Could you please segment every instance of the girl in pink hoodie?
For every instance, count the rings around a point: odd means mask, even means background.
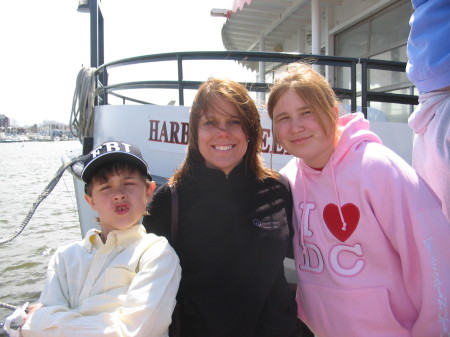
[[[271,118],[276,139],[294,157],[280,172],[289,179],[294,201],[294,251],[299,282],[297,291],[298,315],[318,337],[423,337],[450,336],[449,306],[450,300],[450,226],[441,209],[440,203],[429,187],[405,161],[383,145],[378,137],[369,130],[368,122],[360,112],[339,117],[337,99],[327,80],[308,65],[296,63],[287,66],[272,87],[268,103],[268,111]]]

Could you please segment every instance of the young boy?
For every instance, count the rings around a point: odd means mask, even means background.
[[[82,174],[82,179],[86,184],[86,201],[98,213],[101,230],[91,229],[83,240],[59,248],[51,259],[48,270],[47,281],[40,297],[40,303],[29,307],[27,319],[22,328],[22,336],[156,336],[167,336],[181,274],[178,257],[165,238],[146,233],[145,229],[139,222],[156,187],[149,174],[147,165],[137,147],[127,143],[110,141],[102,144],[94,149],[86,160]]]

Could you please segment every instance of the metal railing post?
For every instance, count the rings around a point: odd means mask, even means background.
[[[361,76],[361,107],[365,118],[367,118],[367,107],[368,101],[367,97],[368,83],[368,73],[367,75],[368,69],[369,69],[366,61],[360,59],[361,67],[362,67]]]
[[[351,64],[351,83],[350,83],[352,95],[351,100],[351,111],[353,112],[357,110],[357,90],[356,86],[357,82],[356,75],[356,61],[352,61]]]
[[[178,79],[179,99],[179,104],[180,106],[184,106],[184,95],[183,78],[183,74],[182,57],[179,53],[177,56],[178,70]]]

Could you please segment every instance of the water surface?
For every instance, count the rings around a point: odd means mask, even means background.
[[[46,270],[50,257],[59,246],[81,239],[72,176],[66,171],[52,192],[39,206],[21,235],[11,242],[0,246],[0,301],[20,307],[25,301],[33,302],[38,299],[45,280]],[[22,223],[33,204],[62,164],[61,157],[66,150],[81,149],[81,144],[77,141],[0,143],[0,238],[11,236]],[[0,322],[4,321],[5,317],[10,314],[10,310],[0,308]],[[7,336],[1,328],[0,336]]]

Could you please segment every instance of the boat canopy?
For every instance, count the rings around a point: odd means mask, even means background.
[[[231,12],[222,29],[222,38],[224,46],[227,50],[242,50],[251,51],[290,52],[295,50],[285,50],[284,42],[298,35],[301,30],[305,31],[306,37],[311,32],[311,0],[284,0],[280,1],[266,0],[234,0]],[[305,52],[301,50],[299,52]]]
[[[252,1],[253,0],[234,0],[233,3],[232,8],[232,12],[235,13],[238,11],[236,10],[240,10],[246,5],[244,4],[250,5]]]

